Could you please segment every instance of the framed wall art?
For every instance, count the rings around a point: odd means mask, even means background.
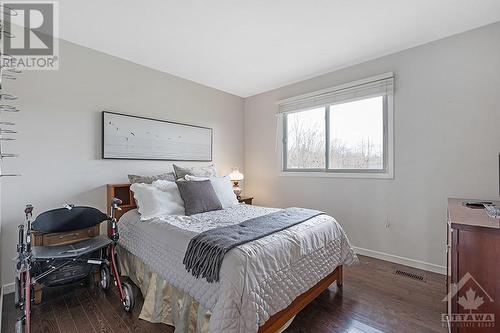
[[[109,159],[159,160],[177,161],[212,161],[213,130],[211,128],[181,123],[103,111],[102,116],[102,159]]]

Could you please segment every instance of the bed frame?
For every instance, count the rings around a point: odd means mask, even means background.
[[[335,282],[340,289],[343,283],[343,266],[338,266],[335,270],[307,291],[299,296],[285,309],[270,317],[259,329],[258,333],[275,333],[281,328],[290,320],[331,285]],[[121,211],[115,212],[118,219],[126,212],[136,208],[136,204],[131,191],[130,190],[130,184],[107,184],[107,208],[111,207],[111,201],[114,196],[122,200]]]

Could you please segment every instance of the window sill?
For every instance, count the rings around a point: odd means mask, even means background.
[[[292,177],[306,177],[308,178],[312,177],[321,178],[342,178],[365,179],[394,179],[393,173],[387,172],[380,173],[374,172],[362,172],[342,173],[330,172],[298,171],[281,171],[279,176]]]

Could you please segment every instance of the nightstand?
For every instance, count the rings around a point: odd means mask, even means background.
[[[244,203],[250,205],[252,205],[253,197],[248,197],[242,196],[238,198],[239,203]]]

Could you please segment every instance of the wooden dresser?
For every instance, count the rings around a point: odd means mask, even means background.
[[[471,208],[464,206],[464,201],[472,201],[468,199],[448,199],[448,246],[447,275],[448,286],[447,305],[448,314],[443,316],[443,320],[449,321],[449,331],[457,333],[474,332],[500,332],[500,219],[490,218],[484,209]],[[496,204],[500,205],[497,200]]]

